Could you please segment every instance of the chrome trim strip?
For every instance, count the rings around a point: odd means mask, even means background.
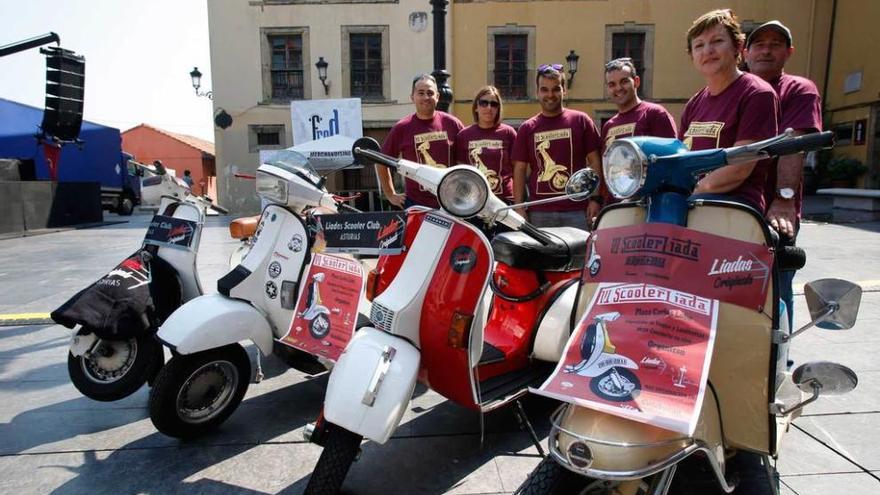
[[[385,346],[375,369],[367,390],[362,399],[362,404],[371,407],[373,406],[379,390],[390,368],[391,362],[396,354],[396,348],[389,346]]]
[[[616,447],[632,448],[647,447],[653,447],[660,446],[672,443],[687,441],[692,441],[692,438],[684,436],[662,441],[647,443],[639,443],[617,442],[602,440],[588,437],[571,431],[564,428],[560,425],[560,420],[562,415],[570,404],[562,404],[551,416],[550,420],[553,430],[558,430],[580,440],[601,445],[606,445]]]

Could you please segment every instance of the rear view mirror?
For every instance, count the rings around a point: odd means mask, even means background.
[[[571,175],[566,184],[565,188],[565,192],[569,199],[575,201],[582,201],[588,199],[593,193],[599,185],[599,180],[597,175],[591,168],[585,168],[578,171]]]
[[[379,152],[381,148],[378,142],[374,139],[370,137],[361,137],[354,142],[352,146],[352,155],[355,163],[364,166],[371,165],[374,163],[362,155],[353,151],[357,148]]]
[[[806,363],[795,369],[792,375],[792,379],[799,389],[808,393],[813,393],[818,386],[818,392],[823,395],[842,395],[850,392],[855,389],[858,383],[857,375],[851,369],[836,363],[820,361]]]
[[[852,328],[856,322],[862,293],[861,287],[849,281],[838,279],[821,279],[806,284],[804,291],[811,317],[819,328],[838,330]]]

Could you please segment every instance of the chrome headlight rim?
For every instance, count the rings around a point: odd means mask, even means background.
[[[609,145],[603,156],[602,166],[603,168],[603,176],[606,186],[611,194],[618,199],[627,199],[637,195],[644,187],[647,177],[647,167],[648,161],[647,157],[639,146],[628,139],[616,139]],[[612,170],[619,165],[613,163],[609,158],[611,153],[621,147],[626,147],[636,155],[640,168],[637,182],[637,186],[630,191],[622,191],[615,187],[617,185],[612,182]]]
[[[286,205],[289,198],[289,185],[286,179],[277,175],[258,169],[256,173],[256,191],[259,196],[273,203]],[[261,187],[266,185],[267,181],[272,181],[277,186],[281,186],[276,188],[277,194],[273,193],[272,189]]]
[[[474,216],[484,209],[489,199],[490,192],[488,183],[485,178],[477,169],[470,167],[463,167],[452,170],[445,174],[437,186],[437,198],[440,205],[445,211],[459,218],[469,218]],[[450,206],[448,201],[444,201],[444,196],[443,192],[453,180],[461,180],[461,176],[471,176],[467,180],[480,185],[480,198],[473,208],[463,210]]]

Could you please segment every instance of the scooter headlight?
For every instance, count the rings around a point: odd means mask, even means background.
[[[620,199],[625,199],[637,194],[645,183],[647,172],[647,160],[641,149],[634,143],[626,139],[614,140],[610,145],[603,156],[603,168],[606,185],[614,197]]]
[[[489,191],[488,182],[477,170],[469,167],[462,167],[448,172],[439,183],[437,190],[437,197],[442,208],[451,214],[463,218],[473,217],[483,209],[488,199]]]
[[[287,204],[288,198],[288,184],[286,180],[274,175],[258,170],[256,173],[256,186],[257,194],[269,201],[273,203],[282,204]]]

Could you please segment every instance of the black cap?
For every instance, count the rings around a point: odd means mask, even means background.
[[[759,26],[750,33],[746,41],[746,48],[748,48],[757,34],[761,31],[767,29],[773,29],[783,35],[787,42],[790,48],[792,45],[792,36],[790,30],[778,20],[771,20]]]

